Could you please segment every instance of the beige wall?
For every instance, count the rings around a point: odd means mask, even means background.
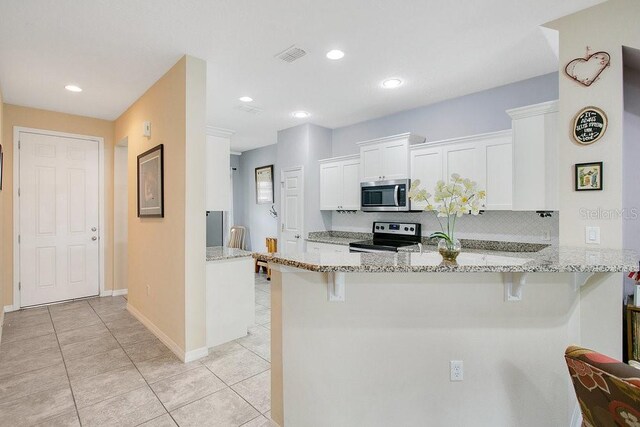
[[[3,278],[5,269],[4,268],[4,241],[5,243],[4,234],[4,217],[3,213],[4,209],[4,199],[7,192],[7,187],[3,184],[3,190],[0,190],[0,340],[2,335],[2,328],[4,317],[4,287]],[[2,91],[0,87],[0,145],[4,146],[2,139],[3,131],[3,108],[4,108]],[[1,175],[6,176],[6,172],[3,170]]]
[[[622,248],[622,217],[588,220],[583,217],[584,210],[614,210],[623,208],[622,167],[623,117],[623,78],[622,45],[640,48],[640,26],[637,21],[640,14],[640,3],[636,0],[610,0],[604,3],[550,23],[548,27],[560,30],[560,45],[559,120],[561,133],[559,154],[560,158],[559,184],[560,188],[560,244],[585,246],[585,225],[599,226],[601,230],[601,247]],[[585,46],[590,46],[593,52],[603,50],[611,54],[611,66],[603,72],[600,79],[589,87],[584,87],[564,76],[564,68],[570,60],[585,55]],[[580,146],[571,139],[572,122],[576,113],[584,107],[593,105],[602,108],[609,118],[608,130],[602,139],[589,146]],[[574,164],[593,161],[604,161],[604,191],[574,192],[573,187]]]
[[[105,236],[105,289],[109,290],[114,288],[113,277],[113,164],[114,142],[114,122],[44,110],[5,104],[3,114],[2,140],[4,155],[4,175],[3,190],[0,194],[0,229],[1,253],[0,283],[4,288],[4,306],[13,304],[13,173],[13,127],[17,126],[33,128],[100,137],[104,138],[105,173],[104,180],[105,186],[106,212],[104,236]]]
[[[116,120],[115,129],[116,141],[128,138],[128,181],[129,185],[128,224],[128,301],[131,308],[146,320],[147,324],[172,342],[166,343],[175,350],[187,351],[187,343],[185,322],[187,309],[186,283],[189,278],[189,292],[195,296],[204,295],[205,247],[203,242],[201,254],[193,245],[200,244],[198,239],[185,237],[189,233],[200,232],[203,240],[205,233],[205,222],[204,208],[199,213],[202,218],[202,227],[187,225],[187,221],[193,213],[191,209],[198,206],[196,202],[190,203],[192,195],[189,191],[197,174],[201,172],[202,186],[204,185],[204,165],[200,166],[193,156],[204,157],[197,146],[200,142],[192,139],[193,125],[200,126],[202,150],[204,150],[204,111],[199,112],[192,98],[192,84],[204,90],[204,80],[201,84],[191,83],[191,58],[184,57],[161,78],[125,112]],[[165,209],[164,218],[137,218],[137,156],[159,144],[164,144],[164,191]],[[142,136],[142,125],[143,121],[152,121],[152,136],[148,139]],[[204,313],[202,309],[202,339],[188,339],[197,343],[204,342]],[[205,79],[201,69],[195,77]],[[187,256],[195,256],[199,259],[187,261]],[[197,171],[187,170],[193,164]],[[191,271],[201,267],[202,273]],[[203,102],[199,109],[204,110],[205,106]],[[193,122],[189,114],[193,114],[195,118]]]

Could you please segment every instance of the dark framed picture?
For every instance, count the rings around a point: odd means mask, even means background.
[[[593,162],[591,163],[583,163],[575,165],[575,191],[598,191],[603,189],[603,162]]]
[[[273,178],[273,165],[260,167],[255,169],[256,195],[256,204],[270,204],[274,203],[274,191],[273,187],[274,183]]]
[[[2,145],[0,145],[0,191],[2,190],[3,172],[3,156]]]
[[[137,192],[138,210],[138,217],[164,217],[164,191],[163,162],[163,143],[141,154],[137,158],[138,162],[137,164],[138,186]]]

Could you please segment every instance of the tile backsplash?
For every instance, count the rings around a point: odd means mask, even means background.
[[[457,219],[456,226],[456,237],[465,239],[505,241],[550,244],[557,245],[559,238],[559,212],[553,212],[551,217],[541,218],[537,213],[530,211],[486,211],[477,216],[467,215]],[[422,224],[422,234],[426,236],[441,229],[434,213],[430,212],[395,213],[366,213],[359,211],[347,213],[332,212],[332,231],[371,232],[372,221],[389,221],[418,222]]]

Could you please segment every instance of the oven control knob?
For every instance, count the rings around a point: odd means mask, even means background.
[[[384,226],[380,226],[380,229],[383,230],[384,230]]]
[[[378,230],[381,228],[378,226],[376,226],[375,229]]]
[[[409,231],[409,228],[408,227],[404,227],[405,232],[406,231]]]
[[[412,228],[411,226],[410,231],[414,232],[412,231],[415,231],[413,226]]]

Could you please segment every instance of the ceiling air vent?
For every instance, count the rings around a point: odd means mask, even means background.
[[[236,105],[235,109],[241,111],[252,114],[256,115],[262,113],[264,110],[260,108],[244,104]]]
[[[293,62],[306,55],[306,51],[293,45],[281,52],[275,55],[275,57],[289,63]]]

